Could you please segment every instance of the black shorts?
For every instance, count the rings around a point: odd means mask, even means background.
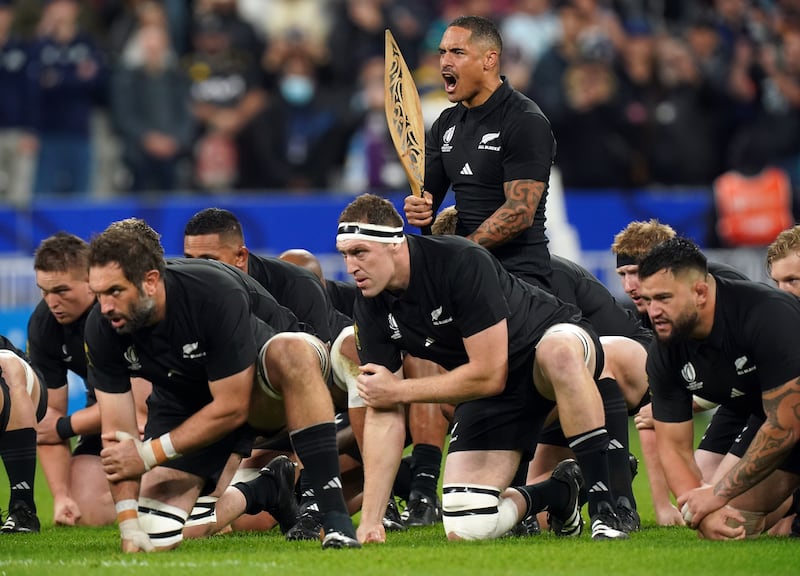
[[[718,454],[724,454],[728,453],[736,440],[742,432],[748,421],[747,416],[735,412],[724,406],[719,406],[716,411],[706,429],[697,447],[698,450],[703,450]]]
[[[161,466],[178,470],[198,476],[204,480],[205,484],[201,491],[201,495],[209,494],[215,489],[220,476],[229,458],[232,453],[240,453],[246,440],[242,438],[253,434],[252,429],[248,425],[243,425],[215,442],[196,451],[165,462]],[[149,413],[144,435],[145,439],[157,438],[179,426],[186,419],[173,416],[171,418],[159,413],[158,404],[148,403]]]
[[[100,434],[92,434],[88,435],[82,435],[78,436],[72,454],[74,456],[84,455],[99,456],[102,449],[102,442]]]
[[[556,420],[545,427],[540,434],[539,444],[545,444],[564,447],[568,447],[568,444],[561,428],[559,420]]]
[[[531,349],[530,358],[519,367],[509,372],[505,389],[498,395],[460,403],[455,408],[448,453],[463,451],[512,450],[523,452],[523,458],[531,459],[544,422],[555,403],[539,394],[533,383],[533,361],[536,351]]]
[[[741,458],[745,453],[764,421],[763,419],[752,414],[748,419],[746,425],[739,436],[735,440],[729,452],[733,455]],[[800,443],[798,443],[781,464],[776,469],[800,475]]]

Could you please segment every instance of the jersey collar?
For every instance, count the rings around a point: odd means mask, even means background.
[[[511,96],[513,89],[506,77],[501,75],[502,83],[486,101],[482,104],[473,108],[466,108],[463,103],[459,103],[463,110],[463,113],[479,119],[487,116],[499,107],[507,98]]]

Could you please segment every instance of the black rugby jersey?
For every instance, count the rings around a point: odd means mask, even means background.
[[[288,310],[280,306],[260,284],[234,267],[216,261],[199,259],[175,259],[168,262],[164,277],[166,289],[166,317],[155,325],[144,328],[132,334],[119,335],[102,316],[98,307],[93,308],[86,322],[85,337],[89,361],[88,380],[97,390],[114,393],[130,390],[130,376],[140,376],[153,383],[152,401],[168,401],[191,414],[212,400],[207,383],[236,374],[255,362],[259,348],[266,340],[277,332],[297,329],[296,319]]]
[[[84,326],[92,306],[90,306],[82,316],[70,324],[61,324],[54,318],[45,301],[41,299],[29,319],[27,329],[27,351],[32,365],[40,371],[48,388],[61,388],[68,384],[67,372],[71,371],[82,378],[86,384],[87,371],[86,356],[84,348]],[[86,407],[95,403],[94,389],[87,385],[86,390],[87,398]]]
[[[507,319],[508,324],[509,354],[509,369],[519,367],[549,326],[561,322],[577,322],[581,320],[580,312],[574,305],[563,303],[550,293],[527,283],[507,271],[487,250],[471,241],[455,236],[426,236],[407,235],[405,240],[409,243],[411,275],[409,287],[401,294],[395,295],[385,291],[372,299],[357,295],[354,312],[360,360],[364,363],[373,362],[394,371],[401,367],[401,351],[438,363],[449,370],[469,361],[462,340]]]
[[[634,312],[623,307],[600,281],[586,269],[574,262],[555,255],[551,255],[552,279],[552,291],[560,300],[574,304],[580,309],[583,316],[590,322],[598,336],[624,336],[635,340],[647,347],[654,336],[651,331],[643,326]]]
[[[348,282],[329,279],[326,279],[325,286],[329,300],[333,307],[345,315],[351,317],[353,316],[353,309],[355,300],[359,290],[353,282]]]
[[[658,421],[682,422],[692,419],[692,394],[721,405],[740,415],[754,414],[763,418],[762,392],[779,386],[800,376],[800,335],[797,329],[800,324],[800,299],[765,284],[716,278],[717,292],[713,327],[708,337],[702,340],[684,338],[663,345],[655,338],[648,351],[647,372],[653,396],[653,414]]]
[[[325,290],[319,278],[309,270],[274,257],[263,257],[250,253],[248,259],[248,273],[270,292],[280,304],[291,310],[297,318],[303,331],[313,334],[328,344],[332,339],[332,324],[333,318],[330,312]]]
[[[426,140],[425,189],[434,196],[434,210],[438,210],[450,186],[453,190],[458,214],[456,234],[463,236],[470,234],[505,202],[503,183],[516,180],[533,180],[548,183],[555,152],[555,142],[550,123],[537,104],[516,90],[505,80],[484,104],[470,109],[460,103],[445,110],[433,124]],[[545,232],[545,208],[547,192],[546,187],[535,214],[533,225],[505,244],[490,249],[510,272],[536,279],[544,286],[549,285],[550,263]]]

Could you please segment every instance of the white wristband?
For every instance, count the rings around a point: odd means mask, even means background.
[[[150,439],[142,443],[139,452],[145,466],[145,471],[148,471],[154,467],[168,460],[175,459],[181,455],[175,449],[169,433],[166,433],[155,439]]]
[[[172,442],[171,437],[169,433],[165,433],[160,437],[161,445],[166,456],[168,460],[175,459],[181,455],[176,451]]]

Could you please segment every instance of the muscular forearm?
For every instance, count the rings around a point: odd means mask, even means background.
[[[235,407],[224,405],[219,405],[215,402],[211,402],[170,432],[171,442],[177,452],[183,454],[192,452],[215,442],[233,431],[245,422],[247,415],[247,406]]]
[[[669,492],[669,487],[666,481],[664,471],[659,457],[656,443],[655,432],[651,429],[641,429],[639,433],[642,455],[648,475],[648,481],[650,486],[652,501],[656,510],[662,510],[672,505]]]
[[[714,494],[729,500],[745,492],[760,482],[778,467],[795,445],[796,439],[792,431],[776,427],[768,421],[762,425],[742,458],[714,486]]]
[[[364,475],[364,489],[362,505],[362,522],[366,525],[381,523],[383,515],[400,462],[405,437],[404,410],[401,405],[391,410],[382,410],[368,409],[366,417],[363,451]]]
[[[407,403],[419,402],[455,404],[473,399],[495,395],[502,391],[505,379],[505,368],[501,366],[488,372],[474,370],[469,363],[450,371],[435,375],[406,379],[402,381],[399,387],[403,396],[402,402]]]
[[[545,183],[530,180],[519,180],[504,183],[505,202],[474,231],[466,237],[487,248],[504,244],[518,235],[533,224],[536,209],[545,189]]]
[[[68,497],[71,495],[70,486],[70,472],[71,452],[67,442],[61,444],[39,445],[38,449],[39,461],[54,499]]]
[[[655,431],[659,457],[669,488],[676,497],[702,485],[702,476],[695,462],[692,446],[692,439],[690,431],[692,427],[691,421],[680,425],[670,424],[670,431],[657,421],[655,421]],[[675,434],[676,427],[686,428]]]
[[[95,404],[89,407],[84,408],[73,413],[70,418],[72,428],[76,436],[77,435],[99,434],[101,430],[101,425],[99,405]]]

